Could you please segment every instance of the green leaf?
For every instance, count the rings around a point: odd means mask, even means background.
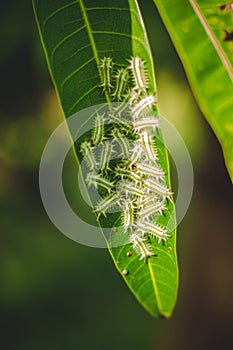
[[[232,35],[233,29],[232,10],[229,6],[224,9],[219,7],[223,2],[215,0],[214,1],[202,0],[197,1],[193,0],[180,0],[177,7],[177,3],[171,0],[153,0],[157,7],[182,61],[195,96],[202,111],[218,138],[222,146],[227,167],[233,182],[233,72],[233,43]]]
[[[96,105],[100,103],[110,103],[110,97],[108,92],[103,93],[100,83],[100,77],[99,64],[102,57],[112,57],[117,64],[124,66],[129,64],[128,60],[133,56],[139,56],[146,62],[149,79],[149,92],[156,94],[155,78],[152,57],[144,26],[136,0],[109,0],[104,2],[99,0],[72,1],[64,0],[34,0],[34,10],[50,73],[66,118],[87,107]],[[159,223],[173,228],[169,239],[163,244],[154,239],[150,241],[156,254],[146,260],[139,260],[139,256],[132,248],[131,243],[117,248],[116,243],[123,234],[123,229],[121,223],[121,213],[114,216],[108,214],[106,219],[101,217],[100,222],[114,263],[129,287],[141,304],[154,316],[161,315],[168,318],[171,314],[176,301],[178,281],[178,273],[176,251],[176,237],[174,204],[169,200],[167,213],[159,218]],[[157,135],[159,158],[161,166],[167,175],[166,180],[169,186],[169,167],[166,149],[163,143],[160,131]],[[75,149],[79,164],[82,159],[79,149],[80,144],[75,143]],[[109,236],[104,228],[111,224],[112,229]]]

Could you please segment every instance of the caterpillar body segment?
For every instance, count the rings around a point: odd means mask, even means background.
[[[120,195],[117,193],[115,193],[103,198],[98,202],[94,211],[97,215],[98,219],[101,214],[106,217],[106,212],[107,212],[112,208],[118,205],[119,205],[120,199]]]
[[[86,141],[84,141],[81,145],[80,150],[83,156],[87,166],[91,172],[93,170],[97,167],[97,162],[95,158],[95,156],[93,152],[93,147],[92,147],[90,142]]]
[[[113,97],[113,99],[120,101],[124,98],[126,90],[129,77],[129,72],[127,68],[122,68],[118,69],[116,76],[115,74],[115,79],[116,83],[114,91],[112,95]]]
[[[151,245],[148,242],[146,238],[147,237],[144,237],[137,232],[136,232],[131,235],[130,240],[129,242],[132,244],[133,248],[140,257],[140,260],[143,259],[147,260],[146,259],[154,255]]]
[[[86,179],[86,181],[89,187],[92,186],[93,186],[97,189],[100,187],[108,191],[109,194],[112,190],[114,186],[114,182],[110,181],[107,179],[103,177],[99,174],[93,173],[88,173]]]
[[[138,56],[134,57],[132,57],[130,61],[130,65],[129,67],[132,73],[134,81],[134,90],[141,92],[146,92],[146,91],[148,87],[148,78],[147,73],[145,67],[145,62]]]
[[[110,92],[112,87],[113,87],[112,84],[111,79],[112,81],[112,72],[114,63],[111,57],[105,57],[101,59],[100,62],[99,66],[101,74],[101,83],[100,85],[103,89],[103,91],[107,91],[108,93]]]
[[[95,116],[94,126],[92,134],[92,141],[94,145],[101,144],[104,140],[104,114],[101,114],[103,115],[97,113],[96,118]]]

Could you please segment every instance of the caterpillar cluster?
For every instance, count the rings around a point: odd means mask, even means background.
[[[130,64],[124,68],[117,68],[111,57],[104,57],[100,62],[99,68],[101,75],[101,87],[111,98],[111,105],[107,113],[96,113],[91,138],[81,143],[81,153],[85,159],[88,170],[86,180],[88,187],[93,187],[102,193],[101,199],[95,205],[94,211],[99,219],[101,215],[105,216],[116,206],[122,213],[122,219],[124,230],[129,233],[129,242],[142,260],[154,255],[149,239],[157,239],[158,243],[167,240],[169,236],[165,227],[156,223],[157,218],[162,215],[167,208],[167,201],[172,199],[172,193],[166,185],[165,174],[159,163],[157,150],[153,134],[159,127],[159,120],[156,106],[157,102],[156,97],[148,92],[148,78],[145,63],[139,56],[130,58]],[[116,162],[111,162],[113,157]]]

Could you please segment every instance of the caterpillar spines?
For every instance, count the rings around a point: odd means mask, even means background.
[[[141,99],[138,103],[133,105],[131,108],[131,112],[133,116],[134,119],[136,119],[142,116],[145,116],[152,108],[157,102],[157,100],[155,96],[151,94],[149,95],[147,95]]]
[[[106,212],[110,209],[118,205],[119,205],[120,197],[119,193],[115,193],[101,199],[97,204],[93,212],[97,214],[97,216],[98,220],[101,214],[106,217]]]
[[[146,155],[147,160],[153,163],[158,160],[158,153],[153,140],[153,137],[148,131],[144,130],[140,133],[140,140],[139,142],[143,145]]]
[[[102,143],[102,148],[100,156],[99,164],[99,168],[101,172],[105,172],[109,169],[109,164],[112,156],[115,151],[114,152],[114,148],[111,142],[109,141],[104,141],[106,142]]]
[[[135,172],[130,170],[130,169],[124,167],[116,166],[115,169],[116,175],[120,176],[122,180],[125,179],[132,180],[134,181],[136,186],[142,182],[142,176]]]
[[[121,118],[117,115],[113,113],[109,113],[108,115],[108,119],[110,123],[113,123],[117,124],[127,132],[129,132],[129,131],[131,127],[131,122],[129,120]]]
[[[163,178],[165,174],[164,172],[159,166],[155,165],[152,166],[152,165],[144,163],[136,163],[135,165],[137,169],[137,171],[141,174],[145,174],[143,175],[149,176],[156,179],[161,179]]]
[[[138,133],[140,134],[141,130],[149,129],[153,129],[151,130],[154,131],[158,128],[159,128],[159,123],[158,119],[157,119],[152,116],[153,117],[145,117],[141,119],[137,119],[132,122],[133,128],[133,132]]]
[[[129,242],[141,259],[147,259],[155,255],[151,244],[153,240],[158,243],[165,241],[169,238],[166,228],[158,224],[158,219],[167,209],[167,199],[172,200],[172,192],[167,188],[164,170],[160,166],[160,162],[154,134],[160,127],[157,109],[157,97],[149,91],[149,80],[145,62],[140,56],[131,57],[128,67],[115,64],[112,57],[104,57],[100,59],[99,70],[101,78],[100,85],[103,91],[108,93],[111,104],[111,108],[103,114],[97,113],[94,120],[94,126],[92,131],[91,140],[84,141],[81,145],[81,151],[87,164],[88,172],[86,178],[87,186],[96,188],[103,196],[94,207],[94,211],[99,221],[101,214],[105,217],[112,212],[113,207],[118,207],[121,212],[123,230],[129,233]],[[95,155],[98,151],[100,155],[97,162]],[[103,125],[107,122],[107,126]],[[116,232],[115,228],[112,232]]]
[[[113,99],[120,101],[125,98],[125,93],[127,88],[127,84],[129,79],[129,72],[127,68],[119,68],[115,76],[116,85],[113,93],[112,94]]]
[[[128,200],[125,201],[123,205],[123,214],[124,230],[127,231],[128,229],[132,229],[134,221],[134,208],[133,201],[128,199]]]
[[[130,144],[128,139],[120,132],[118,128],[114,128],[112,132],[113,137],[113,141],[117,142],[118,146],[119,145],[121,152],[119,155],[119,157],[128,158],[129,154]]]
[[[166,229],[159,225],[148,221],[138,220],[137,222],[137,226],[143,236],[146,234],[156,237],[158,240],[158,244],[162,240],[166,241],[167,240],[169,236]]]
[[[166,206],[164,201],[158,201],[156,202],[152,202],[152,203],[148,205],[148,203],[140,210],[138,212],[138,217],[143,220],[149,220],[151,216],[160,215],[162,215],[165,210],[166,210]]]
[[[146,187],[142,188],[138,187],[134,184],[129,181],[121,181],[118,188],[120,192],[125,194],[126,198],[130,196],[134,196],[143,197],[147,194],[148,190]]]
[[[99,67],[101,76],[101,82],[100,86],[102,87],[104,91],[110,92],[113,86],[112,85],[112,73],[114,62],[113,64],[113,59],[110,57],[103,57],[100,61]]]
[[[148,86],[148,78],[147,73],[145,67],[145,62],[138,56],[134,57],[132,57],[130,61],[129,60],[130,64],[129,68],[130,68],[133,75],[134,82],[135,86],[134,85],[134,90],[141,92],[145,92],[147,90]]]
[[[116,102],[113,104],[113,108],[114,114],[118,116],[119,117],[124,116],[126,114],[129,107],[129,98],[130,94],[129,92],[125,92],[127,93],[123,96],[123,100],[120,102]]]
[[[114,182],[111,181],[103,177],[99,174],[92,172],[93,173],[88,173],[86,179],[88,186],[94,186],[97,190],[99,186],[100,187],[108,191],[109,194],[112,190],[114,186]]]
[[[129,162],[130,160],[130,167],[132,168],[136,162],[137,163],[140,160],[143,154],[144,150],[143,145],[140,143],[135,143],[134,147],[131,152]]]
[[[151,246],[147,241],[146,237],[141,236],[140,233],[136,232],[130,236],[130,240],[129,241],[132,245],[133,248],[140,257],[139,259],[146,259],[154,255],[154,253]]]
[[[95,169],[97,166],[97,162],[94,155],[93,151],[93,147],[92,147],[90,142],[89,141],[85,141],[81,144],[80,149],[80,150],[83,156],[87,166],[91,171]]]
[[[167,199],[166,198],[171,200],[171,196],[173,195],[173,192],[172,192],[168,189],[166,185],[164,185],[157,181],[150,178],[144,181],[145,185],[151,192],[155,192],[157,194],[161,196],[165,199]]]
[[[97,113],[97,114],[94,121],[94,126],[92,134],[92,141],[94,145],[96,145],[102,143],[104,140],[104,115],[106,114],[101,114]]]

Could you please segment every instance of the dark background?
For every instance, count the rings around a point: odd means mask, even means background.
[[[56,126],[63,120],[49,75],[39,39],[30,1],[3,0],[1,4],[0,34],[1,38],[0,73],[1,104],[0,159],[1,228],[0,245],[0,332],[2,349],[32,350],[95,349],[144,349],[148,350],[233,349],[233,263],[232,186],[224,164],[220,146],[212,131],[202,116],[195,103],[180,62],[155,8],[152,1],[140,1],[155,60],[158,90],[162,114],[172,121],[183,137],[192,157],[195,176],[194,194],[188,213],[178,229],[178,248],[180,271],[180,285],[178,301],[172,318],[168,320],[153,319],[136,301],[115,269],[107,251],[80,245],[63,236],[52,224],[47,217],[40,198],[38,183],[38,171],[41,154],[47,139]],[[65,177],[66,189],[71,201],[78,207],[78,198],[72,195],[76,180],[76,166],[72,151],[67,160]]]

